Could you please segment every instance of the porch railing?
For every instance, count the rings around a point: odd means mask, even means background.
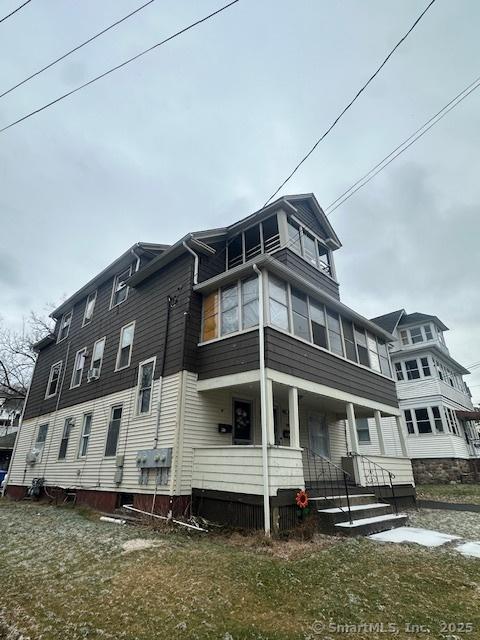
[[[391,492],[392,500],[395,512],[398,516],[398,510],[397,499],[395,494],[394,483],[395,474],[389,470],[365,456],[355,452],[351,453],[357,463],[358,467],[357,469],[362,478],[362,482],[365,486],[377,488],[379,497],[381,497],[381,489],[384,487],[389,487]]]
[[[350,504],[349,484],[352,480],[350,474],[332,462],[327,458],[312,449],[304,448],[304,464],[306,468],[309,480],[305,482],[307,489],[314,491],[318,495],[315,497],[323,497],[327,502],[327,499],[338,495],[339,491],[344,491],[346,506],[338,505],[338,509],[347,514],[351,525],[353,523]]]

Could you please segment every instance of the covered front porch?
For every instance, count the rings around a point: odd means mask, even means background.
[[[246,495],[269,496],[270,500],[305,487],[311,496],[319,496],[322,491],[338,492],[346,481],[351,492],[356,487],[369,487],[414,486],[411,464],[408,455],[400,411],[395,407],[386,406],[369,399],[357,397],[305,380],[266,369],[264,409],[262,416],[262,392],[259,372],[255,371],[219,378],[198,381],[198,393],[203,403],[221,406],[222,421],[217,424],[218,444],[195,446],[193,454],[192,489]],[[376,430],[375,449],[366,456],[362,453],[357,426],[358,418],[370,418]],[[396,454],[382,431],[382,417],[395,417],[397,449],[401,450],[401,455]]]

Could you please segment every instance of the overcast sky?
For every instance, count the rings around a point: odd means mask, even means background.
[[[69,295],[136,241],[171,243],[189,231],[229,224],[259,208],[363,83],[428,2],[414,0],[243,0],[217,17],[0,136],[0,209],[2,221],[0,263],[1,316],[12,326],[20,325],[23,314]],[[480,89],[332,215],[331,220],[344,246],[335,256],[343,301],[370,318],[399,308],[438,315],[451,330],[446,336],[452,355],[465,365],[480,361],[479,292],[480,183],[477,164],[480,145]],[[285,189],[285,193],[314,192],[324,208],[478,75],[480,6],[477,0],[438,0],[366,92]],[[221,6],[222,1],[157,0],[139,14],[0,101],[1,127]],[[0,92],[141,4],[142,0],[35,0],[0,26]],[[480,401],[480,371],[468,377],[476,401]],[[20,0],[1,0],[2,16],[20,4]]]

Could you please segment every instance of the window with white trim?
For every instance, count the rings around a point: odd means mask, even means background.
[[[378,351],[378,356],[379,354],[381,372],[385,375],[391,377],[392,373],[390,363],[388,349],[386,342],[377,337]]]
[[[306,340],[310,341],[310,326],[308,314],[308,309],[307,296],[300,291],[292,287],[291,290],[292,312],[292,325],[294,334]]]
[[[52,397],[56,395],[59,387],[62,368],[62,361],[59,361],[51,366],[45,397],[47,399]]]
[[[271,324],[287,331],[289,330],[288,292],[286,283],[274,277],[269,274],[269,302],[270,320]]]
[[[153,358],[139,364],[138,382],[137,389],[137,415],[144,415],[150,413],[151,405],[154,374],[156,360]]]
[[[110,308],[117,306],[122,303],[126,300],[128,296],[128,292],[129,288],[126,283],[130,277],[132,273],[133,265],[129,265],[129,267],[118,274],[114,278]]]
[[[407,378],[409,380],[420,379],[420,372],[417,359],[411,359],[413,360],[408,360],[404,362]]]
[[[419,434],[423,434],[432,433],[432,426],[430,421],[430,417],[427,408],[419,408],[414,410],[417,428]]]
[[[60,323],[60,327],[57,342],[61,342],[68,337],[72,319],[73,313],[73,309],[63,315]]]
[[[85,347],[77,351],[75,358],[70,387],[70,388],[74,388],[80,386],[82,381],[83,371],[85,364],[87,350]]]
[[[86,301],[85,309],[83,318],[82,327],[90,323],[93,317],[97,294],[97,291],[93,291],[95,292],[90,293]]]
[[[93,348],[92,352],[92,356],[90,366],[90,377],[94,376],[99,377],[102,368],[106,338],[104,337],[95,342]]]
[[[440,409],[438,406],[434,406],[430,409],[432,409],[432,413],[434,420],[435,429],[437,433],[444,433],[443,421],[441,416]]]
[[[123,409],[122,404],[111,408],[110,418],[105,449],[105,457],[113,457],[116,455],[121,424],[122,414]]]
[[[367,332],[367,346],[369,351],[370,363],[371,367],[375,370],[379,372],[381,371],[380,366],[380,361],[378,352],[378,348],[375,336]]]
[[[259,321],[259,304],[258,281],[258,277],[254,277],[241,282],[241,305],[242,325],[242,329],[245,329],[257,326]]]
[[[330,251],[326,245],[308,229],[296,221],[289,217],[287,220],[288,240],[288,247],[300,255],[314,267],[330,275],[332,274],[331,259]]]
[[[133,322],[121,328],[119,345],[116,362],[116,371],[129,367],[130,363],[134,336],[135,323]]]
[[[342,325],[346,357],[350,360],[354,362],[358,362],[354,333],[353,323],[345,318],[342,318]]]
[[[49,427],[48,423],[39,426],[36,439],[34,448],[39,452],[39,458],[40,458],[44,448],[48,432],[48,427]]]
[[[81,436],[80,437],[79,452],[78,457],[82,458],[86,457],[87,453],[91,430],[93,415],[92,413],[87,413],[83,415]]]
[[[430,407],[424,407],[404,410],[405,419],[406,421],[408,434],[418,436],[440,434],[444,434],[444,428],[441,410],[439,406],[434,406]]]
[[[344,355],[340,321],[339,315],[335,312],[327,308],[327,321],[330,350],[335,353],[342,356]]]
[[[259,310],[258,291],[258,278],[254,276],[245,280],[239,281],[208,294],[203,298],[202,321],[202,341],[206,341],[254,327],[258,325]]]
[[[328,349],[328,344],[326,324],[325,311],[323,306],[310,299],[309,302],[310,315],[312,328],[312,338],[315,345]]]
[[[71,432],[74,425],[74,420],[70,417],[65,419],[58,457],[59,460],[65,459],[68,447]]]
[[[355,324],[355,338],[359,359],[359,363],[365,366],[370,367],[369,353],[367,347],[367,343],[365,331],[363,328],[357,327]]]
[[[420,360],[421,362],[423,374],[424,377],[428,377],[431,376],[430,368],[428,358],[423,356]]]
[[[404,380],[404,376],[403,372],[402,365],[400,362],[396,362],[395,365],[395,369],[396,377],[398,381],[402,381]]]
[[[412,413],[410,409],[406,409],[405,411],[404,409],[404,413],[407,429],[407,431],[409,435],[413,435],[415,434],[415,430],[413,420]]]
[[[371,441],[369,429],[368,418],[356,418],[356,424],[357,434],[359,443],[370,443]]]

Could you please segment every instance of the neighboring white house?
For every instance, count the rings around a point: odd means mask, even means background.
[[[0,397],[0,437],[16,432],[18,430],[19,422],[23,405],[23,399],[2,397]]]
[[[470,372],[451,356],[445,342],[444,333],[448,329],[437,316],[420,313],[407,314],[403,309],[373,319],[371,320],[394,335],[396,340],[391,346],[390,354],[395,375],[399,405],[405,416],[408,449],[417,483],[436,482],[448,482],[454,480],[477,480],[480,469],[480,443],[478,427],[479,412],[473,410],[470,392],[462,377]],[[388,432],[395,434],[394,425],[388,430],[389,419],[384,419],[384,437],[388,438]],[[364,443],[363,447],[368,449],[368,429],[360,438]]]

